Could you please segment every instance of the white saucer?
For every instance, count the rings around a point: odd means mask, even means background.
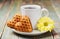
[[[19,34],[26,35],[31,35],[29,36],[35,35],[39,35],[47,32],[48,31],[41,32],[37,30],[33,30],[32,32],[21,32],[14,29],[12,29],[13,31]]]

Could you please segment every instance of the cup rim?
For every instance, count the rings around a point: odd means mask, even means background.
[[[26,7],[35,7],[37,9],[41,9],[41,6],[37,5],[25,5],[21,6],[21,9],[24,9]]]

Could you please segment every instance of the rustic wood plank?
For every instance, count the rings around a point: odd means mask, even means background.
[[[3,31],[4,25],[6,21],[8,14],[9,13],[7,13],[10,7],[9,8],[10,4],[11,3],[7,2],[4,7],[0,10],[0,16],[1,20],[0,31],[0,37]]]
[[[57,20],[55,24],[55,28],[54,31],[52,31],[54,39],[60,39],[60,9],[59,5],[60,7],[59,3],[60,5],[60,0],[54,0],[56,1],[52,0],[51,0],[52,4],[53,7],[55,11],[57,16],[59,17],[55,19],[57,19]]]
[[[6,2],[3,8],[0,9],[0,37],[3,30],[3,26],[6,19],[6,13],[7,15],[6,11],[7,12],[9,7],[9,3],[7,2]]]
[[[7,0],[1,0],[0,3],[0,9],[3,7],[6,1]]]
[[[2,35],[1,39],[18,39],[18,36],[17,36],[12,32],[12,30],[6,26],[6,24],[5,25],[4,31]],[[8,17],[8,20],[12,18],[13,15],[16,13],[16,7],[17,7],[16,1],[14,1],[14,5],[13,5],[13,8],[11,7],[12,9],[10,9],[8,13],[10,13]],[[6,34],[8,34],[6,35]],[[12,5],[11,5],[12,6]]]
[[[5,29],[5,30],[3,34],[1,39],[18,39],[18,36],[17,36],[13,33],[11,29],[6,26]]]

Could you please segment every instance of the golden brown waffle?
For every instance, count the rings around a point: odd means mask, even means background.
[[[32,32],[32,26],[30,21],[28,17],[27,16],[23,16],[20,22],[16,23],[15,27],[17,31],[18,30],[24,32]],[[18,28],[17,29],[17,27],[18,27]]]
[[[18,14],[16,14],[13,18],[13,20],[7,22],[8,27],[13,28],[16,30],[23,32],[32,32],[33,28],[32,30],[32,27],[29,17],[25,16],[22,16]]]

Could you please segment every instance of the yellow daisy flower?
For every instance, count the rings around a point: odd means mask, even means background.
[[[54,30],[54,21],[50,18],[45,16],[41,18],[38,20],[38,21],[36,25],[38,30],[42,31],[40,32],[45,31],[50,31],[51,32],[53,28]]]

